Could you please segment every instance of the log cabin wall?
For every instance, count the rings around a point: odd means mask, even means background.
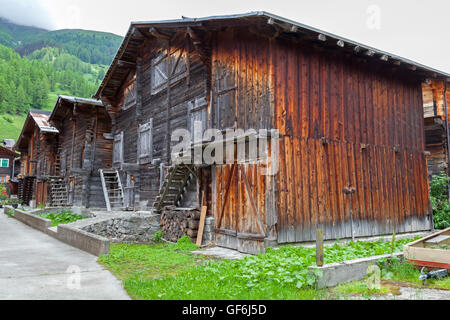
[[[52,116],[52,121],[60,131],[58,146],[58,156],[60,159],[60,169],[57,175],[65,178],[68,191],[69,203],[75,206],[91,208],[105,208],[106,204],[104,198],[99,169],[107,169],[112,167],[112,141],[110,137],[112,130],[111,119],[107,112],[105,107],[103,107],[80,103],[74,109],[74,103],[63,100],[57,110]]]
[[[347,238],[352,237],[352,217],[355,237],[426,230],[430,229],[430,206],[424,145],[423,109],[421,82],[372,64],[357,62],[343,56],[333,55],[282,40],[271,40],[242,32],[219,34],[213,53],[213,76],[220,80],[213,82],[216,95],[213,110],[218,110],[215,119],[220,128],[232,127],[235,121],[237,128],[268,128],[272,125],[280,131],[280,172],[274,177],[276,184],[268,178],[259,179],[258,165],[249,163],[233,173],[232,166],[217,167],[214,176],[216,212],[224,209],[223,200],[227,196],[222,228],[225,234],[231,230],[255,236],[260,233],[248,195],[252,192],[258,216],[265,225],[266,236],[277,239],[278,243],[302,242],[314,240],[316,227],[324,230],[326,239]],[[235,177],[228,195],[226,190],[231,172]],[[345,188],[355,188],[355,193],[349,196],[344,193]],[[241,182],[249,179],[250,191]]]
[[[447,118],[445,115],[445,86],[443,81],[435,81],[431,80],[422,84],[423,97],[425,136],[425,149],[429,154],[427,155],[428,171],[430,179],[435,175],[448,171],[448,156],[446,122]],[[447,90],[447,101],[450,101],[450,94]]]
[[[115,167],[120,168],[122,183],[129,186],[131,176],[134,181],[134,194],[132,202],[132,207],[145,210],[151,208],[160,188],[161,182],[161,165],[171,165],[170,152],[171,148],[175,143],[171,142],[171,134],[178,129],[191,129],[193,120],[200,114],[205,114],[208,104],[206,100],[207,92],[207,68],[196,51],[186,44],[186,37],[172,41],[170,46],[164,42],[157,44],[151,49],[144,46],[142,50],[142,55],[138,60],[136,68],[129,76],[128,81],[119,95],[123,97],[119,106],[120,110],[114,118],[114,135],[117,136],[123,133],[123,156],[122,163],[114,163]],[[169,65],[173,73],[170,88],[167,87],[167,82],[155,76],[155,72],[162,73],[168,79],[167,72]],[[150,143],[150,154],[143,158],[140,148],[144,148],[144,143]],[[150,129],[150,140],[143,140],[142,130],[147,125]],[[171,53],[170,63],[167,57],[167,52]]]
[[[57,140],[57,134],[53,132],[53,128],[45,128],[50,113],[33,110],[29,113],[22,133],[16,146],[17,150],[21,152],[21,163],[20,174],[23,176],[20,187],[19,198],[28,204],[32,201],[34,205],[46,205],[48,201],[48,177],[54,174],[54,169]]]

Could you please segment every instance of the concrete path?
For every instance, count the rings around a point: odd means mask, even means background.
[[[129,299],[119,280],[97,263],[97,257],[62,243],[50,237],[0,213],[0,300],[122,300]]]

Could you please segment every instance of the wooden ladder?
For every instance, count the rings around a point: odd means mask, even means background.
[[[58,148],[57,155],[56,153],[55,166],[55,170],[54,174],[57,175],[61,174],[60,173],[61,165],[61,158],[62,148]]]
[[[117,170],[109,169],[99,169],[100,173],[105,200],[108,212],[115,208],[119,208],[120,210],[124,210],[125,205],[124,204],[124,194],[122,185],[119,174]]]
[[[65,182],[63,177],[52,177],[50,178],[51,190],[51,206],[54,207],[63,207],[68,205],[68,193],[67,186]]]
[[[164,207],[169,206],[179,206],[188,187],[193,180],[195,176],[192,165],[186,165],[175,165],[170,167],[166,176],[163,184],[160,190],[159,195],[156,199],[153,205],[156,212],[160,212]]]

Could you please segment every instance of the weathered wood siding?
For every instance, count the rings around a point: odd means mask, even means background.
[[[430,81],[422,85],[424,114],[425,118],[425,133],[426,145],[425,150],[430,153],[427,158],[429,177],[448,170],[447,139],[446,124],[447,118],[445,115],[445,86],[443,81]],[[447,88],[447,102],[450,101],[450,93]]]
[[[112,167],[112,141],[106,137],[112,133],[112,127],[111,120],[105,108],[88,105],[77,105],[75,116],[73,113],[73,106],[68,106],[65,114],[62,118],[61,122],[55,124],[60,131],[58,149],[58,154],[60,158],[60,171],[55,174],[66,178],[67,187],[69,191],[69,199],[72,204],[77,206],[101,208],[106,207],[99,174],[99,169],[106,169]]]
[[[275,178],[277,182],[274,190],[276,197],[276,208],[265,207],[266,211],[275,210],[277,214],[278,243],[309,241],[315,239],[315,228],[323,228],[326,239],[347,238],[352,236],[351,214],[355,236],[368,236],[430,229],[430,207],[424,144],[423,108],[421,83],[383,67],[354,61],[347,57],[332,55],[286,41],[228,32],[218,35],[213,51],[213,80],[215,123],[222,129],[236,126],[242,129],[277,128],[280,132],[280,171]],[[245,222],[245,217],[250,215],[249,207],[243,201],[245,196],[237,184],[228,196],[228,212],[225,226],[232,228],[238,218]],[[230,171],[229,167],[216,169],[216,212],[220,212],[225,194],[223,189]],[[252,181],[253,190],[261,190],[255,199],[264,198],[264,181]],[[344,188],[355,188],[354,195],[344,195]]]
[[[421,83],[391,72],[387,69],[353,61],[345,58],[336,57],[277,41],[273,55],[275,70],[275,110],[276,126],[284,137],[280,145],[280,171],[278,180],[279,242],[286,242],[314,240],[316,227],[324,229],[326,238],[351,238],[351,212],[353,216],[355,237],[424,230],[430,229],[430,206],[424,146],[423,111]],[[343,190],[348,187],[355,188],[355,195],[345,195]],[[301,177],[301,183],[293,177]]]
[[[152,92],[152,79],[151,74],[152,64],[155,60],[167,46],[162,46],[161,50],[143,51],[143,55],[138,61],[136,70],[129,75],[129,82],[120,94],[124,96],[122,100],[118,114],[115,118],[114,135],[124,132],[124,163],[136,165],[138,161],[139,126],[152,122],[152,146],[150,163],[146,162],[139,164],[139,170],[121,170],[122,181],[127,182],[127,175],[132,175],[136,180],[135,186],[136,190],[134,202],[136,207],[150,208],[159,192],[160,186],[160,163],[167,164],[171,163],[168,146],[172,146],[176,143],[170,142],[172,132],[178,129],[190,129],[190,106],[199,105],[200,101],[205,101],[207,93],[207,69],[195,52],[185,45],[185,41],[172,44],[169,51],[183,50],[185,56],[188,51],[188,58],[184,60],[190,64],[184,76],[180,77],[168,88],[163,88],[157,92]],[[133,93],[132,86],[136,86],[136,100],[131,99],[126,96]]]

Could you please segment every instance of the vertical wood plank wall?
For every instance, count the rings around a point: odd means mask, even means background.
[[[268,189],[266,180],[257,179],[251,182],[253,188],[265,195],[268,191],[276,197],[274,205],[269,201],[262,203],[268,215],[276,215],[276,219],[267,219],[266,228],[270,228],[269,220],[277,223],[278,243],[284,243],[314,240],[316,227],[325,230],[325,239],[348,238],[352,236],[351,211],[355,236],[365,236],[426,230],[430,229],[430,206],[424,144],[423,108],[421,83],[383,68],[316,51],[307,47],[277,40],[271,40],[242,33],[229,34],[219,33],[213,47],[212,70],[214,98],[212,105],[218,129],[235,127],[242,129],[278,128],[283,137],[280,141],[280,171],[275,178],[277,187]],[[245,220],[251,209],[239,200],[243,194],[239,188],[232,188],[228,197],[226,226],[233,227],[233,217]],[[215,211],[221,211],[231,167],[217,167],[214,175]],[[231,73],[236,88],[228,99],[219,99],[220,88]],[[344,195],[344,189],[350,187],[356,189],[353,195]]]
[[[278,181],[279,242],[292,242],[313,240],[316,227],[325,230],[325,239],[352,237],[351,213],[353,213],[353,225],[355,236],[368,236],[430,229],[430,209],[427,172],[424,150],[423,108],[421,82],[392,73],[387,69],[377,68],[340,57],[334,57],[278,41],[272,56],[275,69],[275,125],[284,136],[280,144],[280,171]],[[344,188],[354,188],[356,192],[352,195],[345,195]],[[300,198],[297,194],[308,195]]]

